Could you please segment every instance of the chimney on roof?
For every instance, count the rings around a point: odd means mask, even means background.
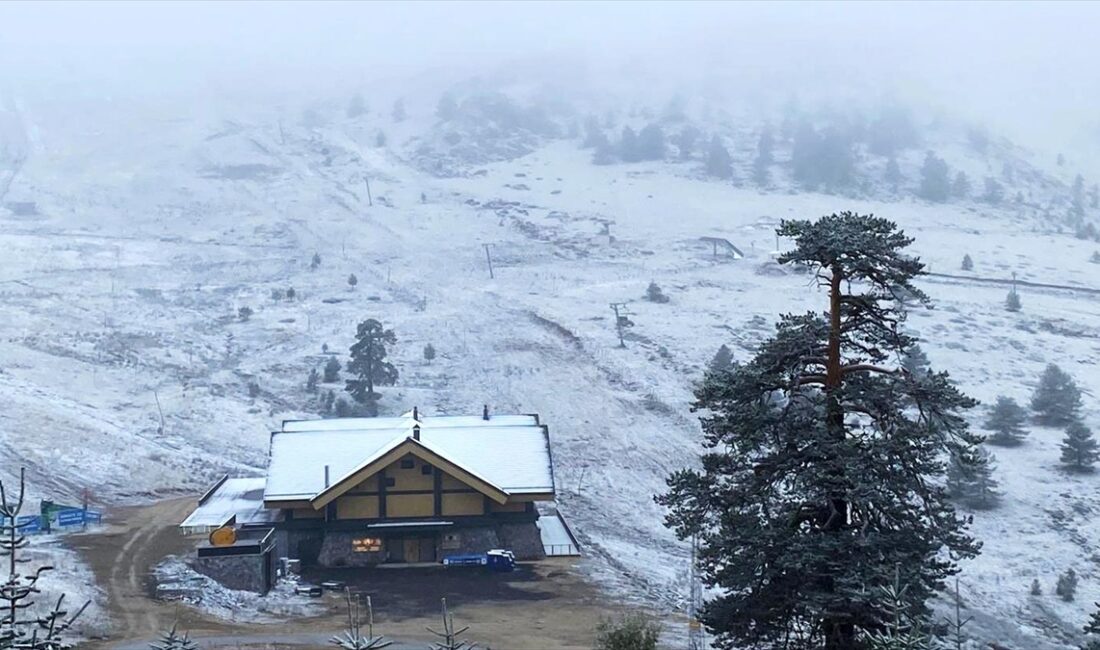
[[[420,428],[419,424],[417,424],[413,426],[413,439],[419,441],[420,439]]]
[[[330,466],[326,464],[324,467],[324,487],[327,489],[330,485]]]
[[[418,407],[414,406],[412,413],[412,415],[413,419],[418,421],[419,420]]]
[[[487,404],[483,406],[483,410],[482,419],[486,421],[490,420],[489,408]]]

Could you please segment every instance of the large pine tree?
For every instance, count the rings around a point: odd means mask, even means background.
[[[398,370],[387,359],[386,345],[396,343],[396,337],[393,330],[384,328],[380,322],[374,319],[368,319],[358,325],[356,341],[350,348],[350,359],[346,366],[347,371],[356,377],[346,380],[346,390],[358,402],[377,399],[377,394],[374,389],[376,385],[393,385],[398,379]]]
[[[879,626],[884,614],[876,591],[896,578],[908,585],[907,598],[919,610],[957,569],[956,559],[974,556],[978,549],[940,484],[946,451],[975,462],[978,437],[970,433],[960,412],[976,404],[957,390],[946,373],[930,371],[916,376],[887,364],[910,350],[916,341],[901,331],[905,315],[894,293],[899,288],[927,301],[911,280],[923,272],[923,264],[903,251],[912,242],[890,220],[845,212],[810,221],[784,221],[777,233],[796,243],[779,261],[807,265],[827,292],[827,312],[782,316],[773,337],[763,343],[754,358],[726,373],[709,374],[696,393],[707,447],[700,470],[681,470],[668,479],[669,491],[656,499],[670,508],[666,522],[683,538],[698,536],[700,573],[717,595],[705,605],[702,617],[721,647],[853,649],[861,647],[863,636]]]
[[[1050,426],[1065,426],[1077,420],[1082,403],[1081,392],[1071,376],[1054,364],[1049,364],[1045,369],[1031,400],[1030,407],[1036,414],[1036,419],[1039,423]]]

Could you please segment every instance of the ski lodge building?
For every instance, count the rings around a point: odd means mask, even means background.
[[[251,553],[301,559],[302,564],[329,567],[355,567],[389,563],[437,562],[447,555],[483,552],[498,548],[511,550],[518,559],[539,559],[548,554],[577,554],[576,542],[564,521],[553,511],[540,522],[539,502],[546,508],[556,497],[548,430],[537,415],[490,415],[487,406],[480,416],[421,416],[416,409],[400,417],[327,419],[288,421],[271,434],[269,465],[265,479],[223,479],[201,498],[198,507],[181,525],[185,532],[196,533],[231,527],[238,533],[233,544],[199,546],[198,558],[233,555],[233,545],[247,545]]]

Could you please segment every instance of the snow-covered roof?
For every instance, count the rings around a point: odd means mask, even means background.
[[[200,500],[199,506],[179,525],[187,531],[203,531],[222,526],[235,518],[238,524],[267,522],[273,518],[274,513],[264,508],[263,499],[265,479],[261,478],[225,478],[218,483]]]
[[[324,467],[328,467],[329,485],[333,485],[413,436],[413,425],[419,425],[421,445],[495,487],[509,494],[553,493],[554,487],[547,430],[534,415],[493,415],[487,420],[480,416],[421,416],[416,420],[408,414],[399,417],[379,418],[349,418],[284,422],[282,430],[272,433],[269,469],[263,499],[270,501],[311,499],[326,489]]]

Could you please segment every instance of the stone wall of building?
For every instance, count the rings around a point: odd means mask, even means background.
[[[317,561],[323,567],[361,567],[379,564],[386,560],[386,552],[384,543],[379,552],[357,552],[353,550],[352,539],[366,537],[362,532],[327,531],[324,535]]]
[[[192,566],[196,571],[212,578],[229,589],[244,590],[264,594],[269,590],[273,573],[270,565],[265,569],[265,564],[270,564],[272,560],[271,552],[262,554],[193,557]]]
[[[539,529],[533,521],[528,523],[502,524],[497,527],[500,544],[498,548],[512,550],[517,560],[535,560],[544,558],[545,552]]]

